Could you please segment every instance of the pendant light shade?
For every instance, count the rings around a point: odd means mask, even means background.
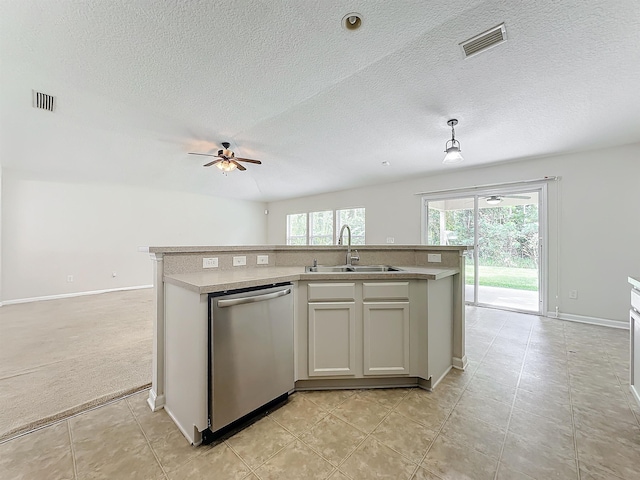
[[[458,124],[458,119],[450,119],[447,123],[447,125],[451,126],[452,134],[452,139],[446,142],[445,150],[446,154],[443,160],[443,164],[453,164],[458,163],[463,161],[464,159],[461,154],[460,142],[455,139],[455,135],[454,126]]]

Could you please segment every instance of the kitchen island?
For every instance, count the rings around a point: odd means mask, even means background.
[[[336,246],[320,247],[258,246],[254,247],[150,247],[149,251],[154,261],[157,314],[154,326],[154,357],[152,386],[148,403],[153,410],[164,407],[190,442],[197,444],[208,425],[209,294],[290,282],[294,300],[294,373],[295,389],[417,386],[432,389],[451,368],[465,368],[464,341],[464,247],[384,246],[359,246],[362,265],[394,265],[402,270],[386,272],[340,272],[312,273],[305,271],[305,264],[338,265],[344,263],[344,248]],[[214,263],[219,267],[203,268]]]

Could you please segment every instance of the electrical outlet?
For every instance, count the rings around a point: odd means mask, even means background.
[[[428,254],[428,262],[436,263],[440,263],[442,261],[441,258],[441,254]]]
[[[395,242],[395,241],[394,237],[387,237],[386,239],[386,243],[389,244],[394,244]]]
[[[233,266],[242,266],[246,265],[246,256],[234,256],[233,259]]]
[[[269,259],[268,255],[257,255],[257,265],[268,265],[269,261]]]
[[[72,283],[74,280],[74,279],[73,275],[68,275],[67,277],[67,281],[68,283]]]
[[[217,268],[218,266],[218,258],[216,257],[212,257],[210,258],[203,258],[203,268]]]
[[[578,297],[578,291],[576,290],[571,290],[569,293],[569,299],[577,299]]]

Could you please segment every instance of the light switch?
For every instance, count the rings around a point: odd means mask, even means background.
[[[268,265],[269,261],[269,259],[268,255],[257,255],[257,265]]]
[[[246,265],[246,256],[234,256],[233,259],[233,266],[242,266]]]

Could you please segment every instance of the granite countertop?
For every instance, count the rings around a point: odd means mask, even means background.
[[[404,280],[415,279],[438,280],[460,273],[459,268],[440,268],[408,266],[397,266],[403,271],[366,273],[362,272],[328,273],[306,273],[304,267],[273,267],[249,268],[234,270],[204,271],[200,272],[176,274],[168,274],[163,277],[165,282],[188,289],[197,293],[202,294],[292,281],[305,280],[337,281],[342,280],[379,280],[383,279]]]
[[[629,276],[628,279],[629,283],[636,289],[640,290],[640,276]]]

